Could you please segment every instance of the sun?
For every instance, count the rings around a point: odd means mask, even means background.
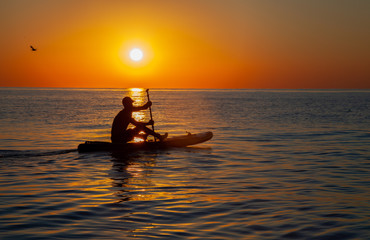
[[[154,61],[154,50],[150,44],[137,40],[133,41],[129,41],[123,42],[121,46],[118,50],[118,55],[116,60],[121,60],[116,62],[117,69],[121,72],[128,75],[133,76],[141,76],[145,75],[154,70],[154,66],[156,66],[156,61]]]
[[[134,48],[130,51],[129,55],[131,60],[138,62],[138,61],[142,60],[143,56],[143,53],[141,49],[137,48]]]

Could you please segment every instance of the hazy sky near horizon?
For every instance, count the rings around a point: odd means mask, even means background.
[[[204,88],[370,88],[370,0],[312,0],[308,1],[282,0],[197,0],[181,1],[159,0],[155,1],[83,0],[13,0],[0,2],[0,24],[2,53],[0,57],[0,86],[51,87],[89,87]],[[144,56],[142,61],[135,62],[128,58],[128,52],[135,47],[142,49]],[[36,52],[31,51],[30,44],[37,48]]]

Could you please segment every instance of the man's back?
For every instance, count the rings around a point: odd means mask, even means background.
[[[112,126],[111,133],[111,138],[112,142],[121,142],[125,132],[131,120],[132,114],[132,112],[125,108],[118,113],[114,119]]]

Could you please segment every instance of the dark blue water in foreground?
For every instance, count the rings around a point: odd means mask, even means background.
[[[146,101],[145,92],[105,89],[0,89],[0,239],[69,239],[74,238],[97,239],[370,239],[370,91],[264,91],[242,90],[152,90],[153,114],[157,130],[172,135],[183,134],[187,131],[194,132],[213,131],[214,139],[198,146],[181,149],[136,152],[125,154],[98,153],[80,154],[75,150],[78,144],[86,140],[108,140],[112,119],[121,108],[120,103],[123,96],[130,95],[138,101]],[[139,113],[136,118],[147,120],[149,113]]]

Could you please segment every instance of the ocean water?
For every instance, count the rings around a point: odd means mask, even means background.
[[[78,153],[76,149],[78,144],[88,140],[109,141],[112,120],[121,108],[121,98],[130,95],[139,103],[146,102],[146,94],[138,89],[60,89],[0,88],[0,239],[70,239],[74,238],[97,239],[370,239],[370,91],[260,90],[150,90],[156,130],[174,135],[210,131],[214,132],[214,138],[208,142],[187,148],[126,153]],[[137,119],[149,120],[148,111],[135,114]]]

